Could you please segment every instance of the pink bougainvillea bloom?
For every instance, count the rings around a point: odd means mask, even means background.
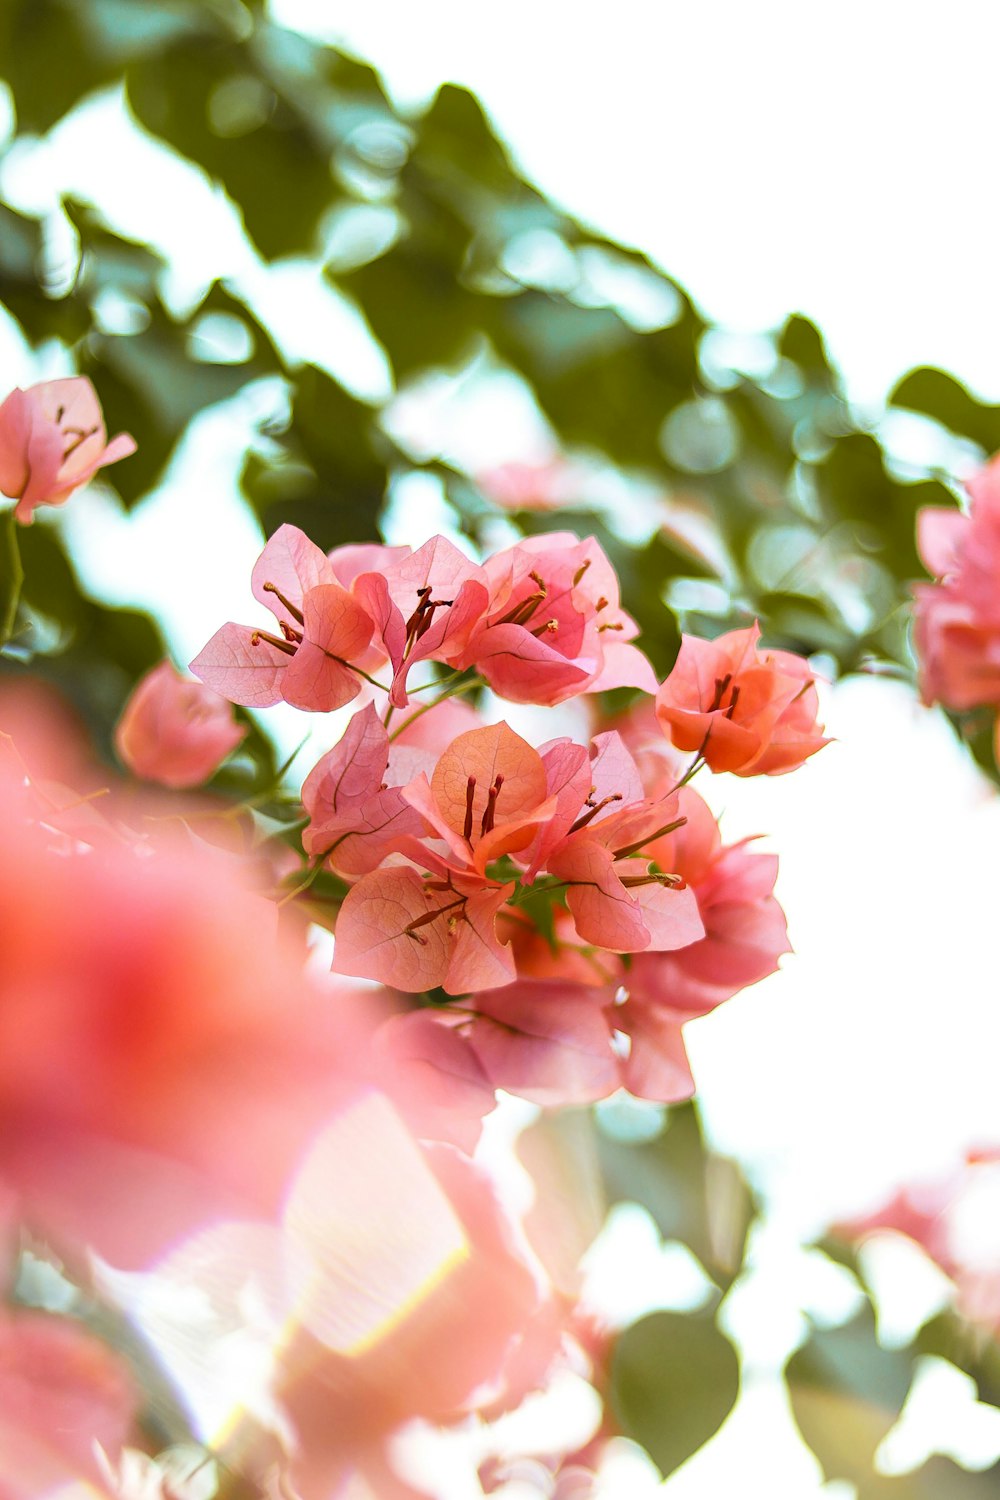
[[[189,788],[206,782],[245,736],[246,730],[236,722],[229,702],[201,683],[184,679],[166,660],[144,676],[133,691],[117,724],[114,739],[119,758],[137,777],[173,788]]]
[[[608,1010],[614,996],[595,987],[565,982],[527,982],[476,994],[472,1003],[476,1014],[472,1020],[463,1019],[469,1042],[491,1084],[542,1106],[579,1105],[607,1097],[621,1085],[619,1063],[612,1046],[612,1025]]]
[[[648,661],[631,642],[639,631],[633,619],[620,608],[618,580],[610,563],[594,537],[581,541],[571,533],[553,533],[525,540],[487,560],[485,568],[490,588],[489,608],[471,637],[460,666],[474,666],[498,694],[513,702],[555,704],[575,694],[629,685],[655,692],[655,679]]]
[[[972,501],[969,514],[945,507],[927,507],[918,514],[917,539],[922,560],[939,582],[916,585],[914,638],[918,659],[920,690],[925,703],[938,702],[960,711],[981,705],[1000,705],[1000,606],[997,583],[1000,572],[1000,461],[996,458],[967,484]]]
[[[488,593],[484,571],[444,537],[436,536],[412,553],[387,562],[383,570],[358,573],[352,584],[352,591],[376,623],[379,638],[392,665],[394,675],[389,699],[394,706],[405,707],[408,702],[406,683],[409,670],[421,660],[437,660],[457,665],[472,631],[487,607]]]
[[[255,598],[273,611],[281,634],[229,622],[216,633],[190,665],[197,677],[230,701],[250,707],[267,707],[283,700],[297,708],[328,713],[352,700],[360,691],[360,679],[352,669],[366,658],[375,628],[373,618],[338,581],[329,559],[297,528],[283,524],[270,539],[252,571],[252,590]]]
[[[656,694],[656,712],[668,737],[678,749],[700,754],[713,771],[728,771],[738,775],[779,774],[795,769],[827,742],[817,722],[818,701],[814,675],[805,659],[787,651],[759,651],[759,626],[727,633],[710,642],[684,634],[675,667]]]
[[[508,462],[478,473],[475,478],[480,489],[497,505],[507,510],[548,511],[565,505],[580,497],[581,479],[575,468],[563,459],[558,457],[542,463]]]
[[[495,920],[498,909],[514,891],[513,882],[499,886],[455,875],[450,883],[425,880],[410,866],[384,868],[362,878],[348,893],[338,915],[334,957],[334,972],[377,980],[405,991],[417,992],[442,987],[450,995],[507,984],[515,977],[511,952],[496,939]]]
[[[131,455],[137,447],[131,436],[121,433],[108,442],[100,405],[91,382],[85,377],[73,377],[39,383],[26,389],[15,388],[0,405],[0,492],[18,501],[14,514],[20,523],[30,525],[36,505],[61,505],[75,489],[86,483],[98,469]]]
[[[22,1311],[0,1314],[0,1492],[6,1500],[36,1500],[79,1482],[79,1494],[95,1497],[106,1494],[96,1446],[113,1462],[126,1442],[139,1436],[136,1427],[138,1398],[123,1360],[75,1322],[48,1312]]]
[[[639,854],[648,844],[683,819],[675,793],[646,799],[635,763],[616,731],[596,736],[586,776],[590,791],[574,815],[570,806],[541,833],[539,844],[547,847],[545,865],[550,874],[567,883],[566,901],[581,939],[620,953],[683,947],[704,935],[694,895],[673,872],[650,869],[650,856]]]
[[[299,948],[276,935],[274,906],[242,885],[233,857],[186,838],[161,836],[158,847],[111,840],[84,850],[43,823],[27,822],[18,787],[0,785],[0,1176],[20,1196],[24,1217],[69,1255],[90,1244],[115,1265],[141,1265],[168,1240],[221,1214],[244,1216],[273,1212],[307,1143],[327,1118],[352,1054],[366,1045],[303,974]]]
[[[913,1239],[955,1284],[955,1302],[961,1316],[985,1330],[995,1339],[1000,1333],[1000,1267],[997,1256],[997,1226],[1000,1221],[1000,1150],[988,1147],[967,1150],[964,1160],[941,1178],[904,1184],[886,1202],[859,1218],[835,1225],[835,1233],[842,1238],[859,1239],[879,1230],[894,1231]]]
[[[426,880],[411,866],[380,869],[365,877],[347,894],[338,918],[334,964],[335,972],[375,979],[401,989],[415,991],[442,985],[451,994],[508,984],[515,976],[511,952],[496,939],[495,915],[514,889],[513,883],[488,879],[487,865],[503,856],[526,848],[556,805],[548,796],[545,768],[537,752],[503,723],[460,734],[439,759],[430,780],[422,772],[402,790],[404,801],[419,814],[435,839],[398,838],[396,848],[430,874]]]
[[[386,1439],[402,1424],[419,1416],[441,1424],[459,1421],[490,1399],[504,1399],[520,1349],[547,1295],[486,1175],[452,1147],[418,1143],[383,1093],[361,1088],[339,1103],[291,1182],[281,1213],[270,1222],[220,1224],[175,1250],[157,1272],[164,1283],[200,1289],[230,1326],[241,1326],[251,1305],[273,1345],[274,1371],[271,1394],[280,1411],[287,1489],[309,1500],[356,1493],[344,1480],[360,1469],[379,1499],[410,1493],[384,1472]],[[234,1444],[244,1471],[256,1471],[252,1446]],[[531,1374],[536,1386],[546,1373],[547,1361],[539,1360]],[[273,1478],[274,1445],[264,1458]]]
[[[784,914],[773,893],[778,864],[777,856],[751,850],[752,839],[723,847],[716,820],[700,795],[689,786],[677,793],[685,824],[648,846],[648,852],[660,865],[680,873],[694,892],[705,929],[704,937],[675,952],[635,954],[627,978],[631,1006],[654,1006],[686,1020],[706,1013],[741,990],[777,971],[779,958],[790,951]]]
[[[388,769],[391,757],[388,734],[371,703],[353,716],[340,742],[317,763],[303,784],[302,800],[311,822],[302,835],[304,848],[313,858],[325,858],[333,869],[351,879],[375,869],[405,835],[420,835],[424,830],[424,820],[405,800],[401,787]]]

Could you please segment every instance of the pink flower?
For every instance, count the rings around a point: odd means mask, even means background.
[[[477,485],[495,504],[506,510],[548,511],[564,506],[581,496],[582,477],[567,460],[557,457],[541,463],[510,461],[479,473],[475,476]]]
[[[311,821],[303,835],[303,847],[313,858],[324,857],[331,868],[351,879],[374,870],[406,834],[422,835],[425,822],[404,798],[403,791],[389,767],[390,753],[388,734],[371,703],[352,718],[340,742],[317,763],[304,782],[301,798]]]
[[[174,788],[188,788],[206,782],[241,741],[247,731],[236,723],[229,703],[203,684],[186,680],[165,660],[143,677],[131,695],[115,730],[115,746],[121,760],[136,776]]]
[[[548,872],[567,884],[566,901],[580,937],[589,943],[618,952],[675,949],[701,939],[704,930],[693,894],[673,871],[652,870],[646,846],[683,820],[675,793],[646,799],[636,764],[616,731],[595,736],[593,753],[569,782],[577,802],[568,798],[539,837],[536,860],[541,852]],[[564,741],[549,747],[549,765],[554,768],[553,749],[564,755],[577,748]],[[557,779],[561,783],[569,766],[560,765]]]
[[[360,679],[351,668],[360,665],[369,649],[375,627],[373,619],[339,581],[327,556],[296,528],[285,524],[270,538],[252,572],[253,596],[270,608],[278,621],[279,635],[257,627],[227,623],[216,633],[189,666],[202,681],[232,702],[261,709],[283,700],[306,711],[329,712],[351,701],[360,691]]]
[[[432,876],[426,880],[410,865],[377,870],[361,879],[347,895],[337,919],[334,971],[374,979],[404,990],[417,991],[442,986],[451,994],[503,985],[514,979],[513,959],[495,935],[495,917],[515,885],[489,879],[486,866],[505,855],[525,849],[556,806],[547,796],[546,770],[538,753],[503,723],[460,735],[439,759],[430,780],[421,773],[401,793],[443,847],[414,838],[399,837],[396,850],[417,862]]]
[[[16,387],[0,405],[0,492],[18,501],[14,514],[20,523],[30,525],[36,505],[61,505],[75,489],[87,482],[97,470],[130,455],[137,447],[131,436],[121,433],[108,442],[100,406],[91,382],[85,377],[74,377],[39,383],[24,390]]]
[[[827,742],[817,722],[818,700],[812,672],[806,660],[788,651],[758,651],[759,627],[754,626],[725,634],[710,642],[685,634],[674,668],[656,695],[656,713],[669,739],[679,749],[700,754],[711,769],[740,775],[779,774],[795,769]]]
[[[639,632],[634,620],[621,609],[618,581],[611,564],[596,540],[562,532],[530,538],[490,558],[484,566],[491,590],[488,609],[472,634],[459,666],[474,666],[496,692],[511,702],[555,704],[577,694],[630,685],[655,692],[655,679],[647,659],[631,642]]]
[[[106,1494],[95,1445],[113,1462],[126,1442],[136,1437],[138,1399],[123,1361],[78,1324],[49,1312],[22,1312],[0,1314],[0,1491],[6,1500],[37,1500],[79,1480],[81,1493],[95,1497]]]
[[[10,784],[0,763],[0,1175],[21,1199],[25,1218],[70,1255],[89,1243],[117,1265],[137,1265],[178,1233],[228,1211],[234,1216],[273,1211],[307,1142],[327,1117],[357,1038],[353,1029],[331,1017],[328,998],[305,980],[297,947],[278,940],[273,905],[247,889],[236,874],[234,857],[192,840],[161,837],[160,846],[110,837],[88,847],[53,830],[47,813],[35,824],[13,766]]]
[[[409,670],[420,660],[439,660],[456,666],[489,601],[484,571],[444,537],[436,536],[414,551],[398,557],[399,548],[380,548],[384,563],[377,571],[357,572],[351,584],[352,591],[376,622],[378,637],[394,671],[389,701],[395,706],[404,707],[408,704],[406,685]],[[361,566],[373,548],[341,549],[333,555],[337,568]],[[367,560],[370,569],[377,564],[370,555]]]
[[[402,1424],[420,1415],[438,1424],[459,1421],[491,1399],[508,1399],[514,1376],[538,1384],[548,1370],[549,1351],[525,1373],[518,1355],[548,1295],[487,1176],[455,1148],[418,1142],[382,1092],[360,1087],[339,1100],[292,1179],[279,1213],[268,1221],[220,1223],[176,1249],[156,1270],[162,1284],[199,1288],[225,1325],[239,1327],[253,1307],[258,1332],[269,1337],[275,1365],[269,1394],[283,1411],[277,1429],[287,1490],[310,1500],[355,1492],[347,1476],[363,1475],[378,1499],[415,1494],[393,1479],[385,1441]],[[259,1462],[274,1477],[275,1443],[255,1444],[260,1435],[249,1423],[231,1442],[242,1473],[258,1477]],[[175,1346],[185,1331],[180,1311],[171,1313]],[[244,1404],[234,1391],[236,1412]]]
[[[648,852],[658,863],[680,873],[693,889],[705,929],[704,938],[672,953],[634,955],[626,981],[630,996],[627,1012],[639,1005],[652,1006],[684,1020],[705,1014],[742,989],[777,971],[779,956],[790,951],[784,914],[773,894],[778,856],[751,852],[749,839],[723,847],[715,819],[699,794],[687,786],[677,794],[686,823],[671,834],[651,844]]]
[[[925,703],[939,702],[959,711],[986,704],[1000,704],[1000,606],[997,583],[1000,578],[1000,461],[996,458],[968,483],[972,504],[969,515],[945,507],[927,507],[918,515],[917,538],[921,558],[939,582],[914,586],[916,604],[914,638],[918,657],[920,690]]]

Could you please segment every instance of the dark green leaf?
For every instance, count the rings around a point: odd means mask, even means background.
[[[597,1145],[609,1201],[636,1201],[649,1211],[664,1239],[678,1239],[688,1246],[719,1285],[728,1288],[742,1265],[748,1231],[756,1210],[752,1194],[735,1164],[706,1150],[694,1105],[675,1106],[668,1112],[666,1131],[651,1141],[629,1144],[601,1136]]]
[[[941,370],[930,367],[922,367],[908,373],[892,391],[889,398],[889,403],[931,417],[953,432],[970,438],[989,454],[1000,447],[1000,405],[989,405],[978,400],[954,377]]]
[[[644,1447],[665,1477],[672,1473],[716,1433],[735,1403],[739,1389],[739,1363],[733,1347],[717,1328],[711,1315],[656,1312],[623,1332],[618,1341],[613,1359],[611,1398],[622,1431]]]

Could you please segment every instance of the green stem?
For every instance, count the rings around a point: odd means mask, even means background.
[[[702,751],[699,751],[689,768],[682,777],[671,789],[670,795],[678,791],[691,781],[694,776],[706,763],[703,757]]]
[[[422,705],[418,708],[389,737],[390,742],[394,740],[419,717],[423,714],[428,712],[449,698],[468,692],[482,685],[482,680],[477,676],[463,683],[459,683],[441,694],[430,702]]]
[[[17,523],[15,519],[15,507],[7,512],[0,530],[0,648],[5,646],[13,634],[24,576],[17,536]]]

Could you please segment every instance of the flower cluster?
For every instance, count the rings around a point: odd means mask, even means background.
[[[399,1472],[400,1443],[419,1420],[443,1426],[506,1413],[563,1368],[589,1360],[598,1388],[611,1337],[588,1341],[575,1250],[563,1225],[516,1217],[474,1151],[501,1088],[544,1106],[590,1102],[619,1090],[670,1102],[694,1091],[681,1028],[772,971],[789,944],[774,892],[776,857],[728,844],[690,778],[704,766],[747,774],[788,772],[820,747],[815,688],[805,662],[760,648],[756,626],[707,643],[685,638],[675,672],[658,684],[602,547],[564,531],[533,538],[477,562],[440,536],[417,547],[348,546],[326,555],[295,527],[280,527],[253,568],[252,592],[273,618],[265,625],[224,624],[192,663],[193,682],[164,661],[137,684],[113,737],[126,770],[166,791],[113,783],[96,802],[71,730],[42,690],[0,708],[0,1293],[29,1282],[33,1255],[71,1286],[70,1315],[13,1308],[0,1317],[0,1491],[28,1499],[81,1481],[95,1497],[210,1496],[218,1463],[221,1492],[418,1500],[422,1491]],[[27,521],[35,504],[57,503],[131,440],[109,444],[88,383],[67,381],[16,393],[0,408],[0,480]],[[358,701],[342,735],[288,798],[281,780],[239,806],[205,786],[247,732],[231,708],[291,704],[321,714]],[[143,1405],[164,1372],[96,1337],[109,1305],[155,1341],[184,1395],[206,1383],[222,1423],[198,1458],[197,1427],[171,1453],[155,1455]],[[471,705],[481,688],[521,706],[585,700],[585,743],[560,732],[538,745]],[[585,1449],[536,1464],[544,1493],[590,1488],[609,1426]],[[310,920],[333,931],[333,972],[318,974],[306,951]],[[631,687],[640,703],[611,721],[598,694]]]
[[[995,459],[967,484],[972,503],[968,514],[944,507],[925,507],[918,515],[917,541],[921,558],[936,582],[915,585],[915,618],[914,641],[918,658],[921,695],[926,703],[938,702],[959,712],[981,706],[1000,707],[1000,531],[1000,460]]]
[[[419,998],[395,1027],[449,1035],[449,1063],[544,1104],[595,1099],[624,1086],[645,1097],[673,1101],[693,1091],[680,1027],[769,973],[787,947],[783,916],[772,894],[777,860],[740,845],[723,847],[715,819],[687,781],[701,765],[742,775],[789,772],[826,743],[816,723],[817,692],[806,662],[784,651],[761,651],[757,626],[707,642],[685,636],[674,672],[660,686],[639,647],[610,562],[596,541],[565,533],[542,534],[476,563],[440,536],[419,547],[344,546],[327,555],[287,524],[274,534],[253,570],[252,592],[276,617],[277,631],[227,623],[195,659],[191,668],[207,686],[243,705],[263,706],[281,700],[318,712],[339,708],[366,691],[342,738],[305,777],[303,847],[312,869],[336,878],[334,971]],[[483,686],[513,702],[551,705],[608,688],[629,686],[649,695],[656,712],[632,744],[596,714],[589,745],[558,736],[535,747],[504,721],[490,724],[454,696]],[[696,758],[685,768],[664,742],[664,733]],[[650,736],[666,754],[648,753]]]

